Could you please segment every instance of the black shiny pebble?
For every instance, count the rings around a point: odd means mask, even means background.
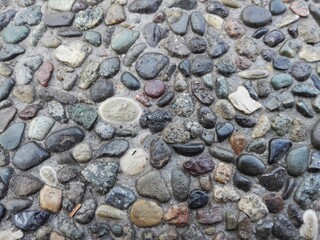
[[[244,174],[250,176],[257,176],[263,173],[265,169],[265,165],[263,161],[259,158],[251,154],[240,154],[236,159],[236,166],[239,171]]]
[[[283,188],[282,196],[283,200],[284,200],[288,199],[291,195],[293,191],[297,184],[295,179],[291,178],[287,178],[286,182]]]
[[[319,90],[320,90],[320,80],[317,76],[313,74],[312,76],[311,74],[311,80],[312,80],[315,87]]]
[[[41,226],[45,224],[48,219],[50,215],[50,213],[46,211],[40,210],[30,210],[28,211],[20,212],[14,215],[13,218],[13,224],[18,228],[27,231],[32,231],[36,230]]]
[[[242,127],[245,128],[252,128],[256,123],[255,119],[247,117],[240,115],[236,115],[235,118],[236,123]]]
[[[282,138],[274,138],[269,141],[269,152],[268,163],[271,164],[277,163],[281,158],[281,157],[285,155],[291,147],[292,146],[292,142],[290,140]]]
[[[259,39],[270,31],[269,30],[268,28],[261,28],[257,29],[253,34],[252,37],[256,39]]]
[[[186,77],[189,77],[190,75],[190,61],[188,59],[184,59],[183,62],[182,60],[178,66],[179,71]]]
[[[279,44],[285,40],[285,35],[279,30],[273,30],[264,36],[263,41],[264,43],[270,47],[275,47]]]
[[[191,191],[189,195],[188,205],[190,209],[198,209],[206,206],[209,201],[209,197],[206,192],[203,191],[198,189],[195,189]]]
[[[265,61],[270,62],[271,62],[276,55],[277,53],[273,50],[269,49],[265,49],[261,51],[261,56]]]
[[[243,176],[240,172],[236,171],[233,176],[233,182],[236,188],[240,189],[244,191],[247,192],[251,189],[252,184],[250,179],[246,177]]]
[[[296,101],[296,107],[297,111],[305,117],[308,118],[313,118],[314,116],[314,115],[311,104],[307,101],[303,99],[301,99]]]
[[[223,123],[218,123],[216,126],[216,133],[219,140],[222,141],[228,138],[234,131],[234,127],[232,123],[230,122],[225,122]]]
[[[157,102],[158,103],[156,103],[158,107],[164,107],[168,105],[173,99],[175,95],[175,93],[171,91],[166,91],[168,92],[165,92]]]
[[[205,147],[205,145],[201,143],[189,143],[185,144],[175,144],[171,145],[175,152],[180,155],[185,156],[194,156],[198,155],[204,151]]]
[[[282,56],[278,56],[273,59],[273,67],[278,70],[287,70],[289,69],[291,65],[290,58]]]
[[[296,25],[292,25],[288,27],[288,32],[291,37],[296,38],[298,37],[298,29]]]

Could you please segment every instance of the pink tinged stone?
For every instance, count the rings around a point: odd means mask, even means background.
[[[56,188],[46,185],[41,189],[40,194],[40,207],[45,210],[47,210],[53,213],[56,213],[60,211],[62,203],[62,191]]]
[[[149,100],[147,95],[145,94],[147,93],[141,92],[139,93],[135,96],[135,98],[136,100],[146,107],[148,107],[152,106],[152,105]]]
[[[144,89],[145,92],[149,97],[153,98],[157,98],[163,95],[165,91],[165,85],[163,81],[159,80],[150,80],[145,84]]]
[[[54,69],[54,68],[51,62],[49,61],[45,61],[41,66],[36,73],[36,76],[38,80],[42,86],[47,87]]]

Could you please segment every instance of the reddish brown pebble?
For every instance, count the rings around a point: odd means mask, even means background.
[[[145,84],[144,89],[145,92],[149,97],[154,98],[158,98],[164,94],[165,90],[165,85],[163,81],[159,80],[150,80]]]
[[[217,206],[212,206],[211,208],[207,208],[198,210],[196,214],[196,218],[199,223],[208,225],[215,224],[215,223],[222,222],[224,218],[222,209],[221,207],[216,205]]]
[[[169,209],[168,210],[164,215],[164,220],[168,222],[169,224],[181,227],[188,225],[189,219],[189,210],[187,206],[181,205],[177,205],[179,206],[174,206]]]
[[[155,15],[153,19],[153,22],[156,23],[160,23],[164,22],[165,18],[165,12],[161,10],[162,11],[160,11],[157,13]]]
[[[244,70],[249,68],[253,63],[252,61],[245,57],[240,56],[236,56],[235,59],[235,63],[237,67],[241,70]]]
[[[284,206],[284,202],[282,198],[279,194],[273,193],[268,193],[264,195],[263,199],[270,213],[277,213],[283,210]]]
[[[42,86],[47,87],[52,74],[54,68],[51,62],[49,61],[45,61],[37,71],[36,74],[38,80]]]
[[[238,20],[234,19],[227,19],[225,23],[224,28],[227,34],[230,38],[237,39],[241,37],[245,34],[245,30],[241,23]]]
[[[11,107],[9,108],[7,108],[0,110],[0,133],[2,133],[6,128],[10,122],[11,122],[15,115],[16,111],[16,109]]]
[[[215,164],[210,155],[206,154],[188,161],[183,164],[183,167],[190,172],[191,175],[195,176],[195,177],[211,171],[214,169]]]
[[[243,134],[235,133],[237,134],[233,134],[229,139],[229,143],[231,146],[233,150],[236,154],[240,154],[245,147],[246,143],[245,136]]]
[[[309,15],[309,9],[307,3],[303,0],[297,0],[293,2],[290,6],[291,10],[298,15],[302,17],[305,17]]]
[[[139,92],[141,93],[138,93],[135,97],[136,100],[146,107],[148,107],[152,106],[147,96],[144,92]]]
[[[37,104],[32,104],[34,105],[30,105],[25,108],[18,114],[19,118],[24,119],[22,120],[26,120],[34,118],[37,114],[41,107]]]

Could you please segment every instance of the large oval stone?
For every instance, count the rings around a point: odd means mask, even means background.
[[[259,175],[263,173],[265,168],[265,164],[263,163],[261,159],[258,158],[253,155],[249,154],[242,154],[238,156],[236,160],[236,166],[239,171],[244,174],[251,176],[255,176]]]
[[[64,129],[54,132],[48,136],[45,142],[45,145],[48,150],[52,152],[63,152],[70,149],[76,145],[76,144],[81,142],[84,138],[84,134],[82,130],[78,127],[72,127]]]
[[[13,163],[18,169],[23,170],[27,170],[39,164],[50,157],[50,153],[43,148],[35,142],[29,142],[18,149],[14,156],[12,161]]]
[[[103,102],[100,106],[98,110],[100,116],[104,121],[109,122],[120,124],[125,124],[132,123],[136,121],[140,118],[142,111],[140,107],[137,102],[128,98],[120,97],[112,97]]]
[[[248,6],[242,10],[241,14],[241,18],[244,24],[249,27],[257,28],[262,27],[266,25],[270,22],[271,22],[272,15],[271,14],[267,9],[257,6],[254,5],[250,5]]]

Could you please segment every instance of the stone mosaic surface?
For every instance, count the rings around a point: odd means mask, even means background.
[[[154,240],[225,240],[229,239],[258,240],[320,240],[318,221],[320,208],[320,64],[320,0],[56,0],[0,0],[0,240],[89,240],[93,239]]]

